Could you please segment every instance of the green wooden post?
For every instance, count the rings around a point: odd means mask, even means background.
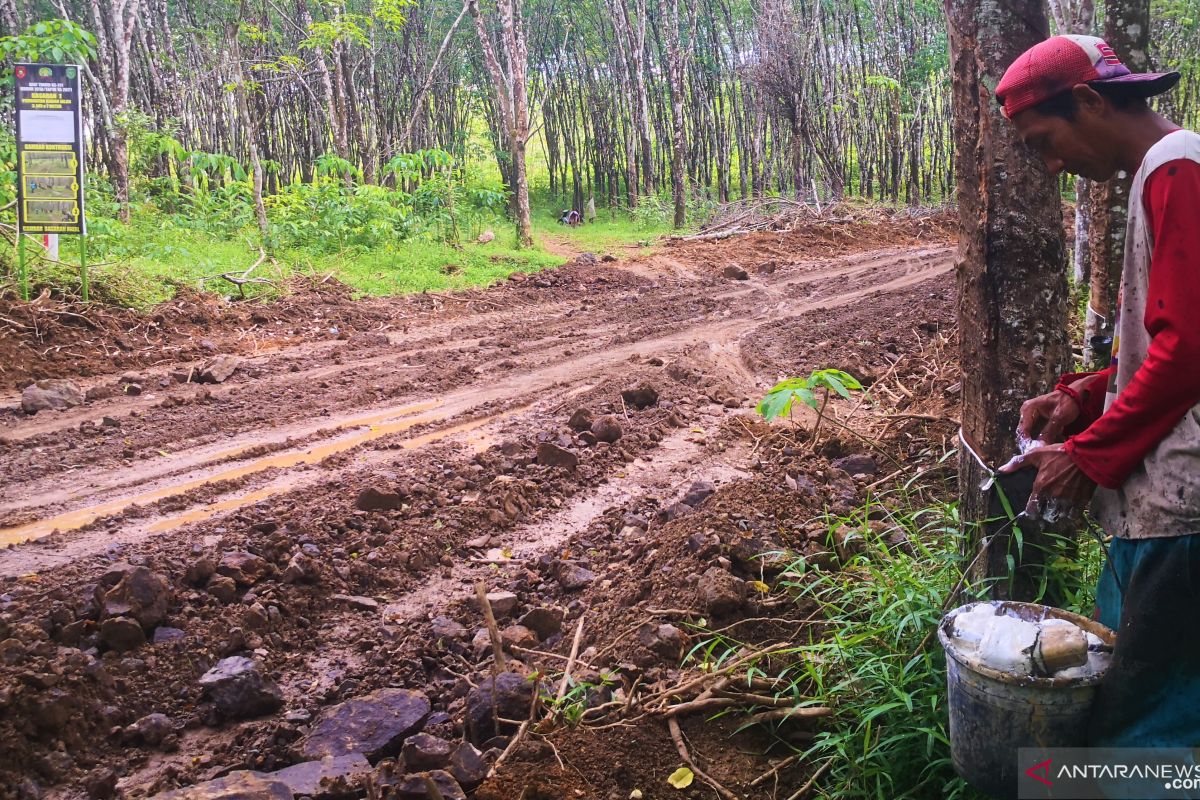
[[[86,233],[81,233],[79,241],[80,261],[81,289],[82,299],[84,303],[89,302],[89,286],[86,256]]]
[[[25,235],[18,230],[17,243],[17,252],[18,272],[21,296],[24,301],[29,301],[29,291],[28,278],[26,269],[25,250]]]

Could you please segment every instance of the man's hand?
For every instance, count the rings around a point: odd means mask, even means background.
[[[1031,467],[1036,468],[1038,472],[1025,512],[1027,516],[1053,523],[1063,518],[1080,517],[1095,491],[1096,485],[1074,462],[1063,444],[1054,444],[1032,450],[999,470],[1008,473]]]
[[[1063,442],[1063,431],[1078,418],[1081,412],[1080,407],[1074,398],[1061,391],[1056,391],[1027,400],[1022,406],[1017,431],[1017,438],[1022,450],[1026,449],[1026,443],[1039,440],[1048,445]]]
[[[1022,406],[1017,431],[1018,443],[1022,445],[1022,450],[1027,449],[1027,444],[1036,440],[1048,445],[1063,442],[1065,430],[1080,417],[1081,404],[1065,392],[1055,391],[1026,401]],[[1102,386],[1106,378],[1106,373],[1098,373],[1076,381],[1071,386],[1085,401],[1098,384]]]

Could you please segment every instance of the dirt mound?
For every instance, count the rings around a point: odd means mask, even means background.
[[[391,688],[422,692],[432,706],[418,748],[432,765],[445,742],[500,724],[503,735],[476,742],[487,763],[514,745],[482,797],[515,797],[542,784],[627,797],[636,787],[655,797],[680,756],[657,710],[631,728],[619,715],[623,702],[660,703],[694,671],[681,657],[701,641],[700,619],[727,627],[739,641],[764,641],[802,620],[755,584],[771,574],[760,552],[786,549],[829,562],[821,515],[848,508],[894,467],[954,430],[947,373],[950,247],[894,247],[819,260],[824,233],[800,232],[744,244],[746,281],[724,277],[721,249],[685,244],[635,264],[576,261],[554,271],[518,276],[488,290],[355,302],[342,287],[309,287],[274,312],[305,341],[256,353],[234,326],[260,309],[185,294],[165,311],[146,354],[168,362],[91,383],[94,399],[67,410],[0,417],[1,524],[34,526],[0,531],[15,547],[0,553],[0,706],[0,783],[28,795],[71,796],[114,782],[132,799],[250,769],[269,772],[299,764],[311,733],[341,705]],[[875,397],[833,405],[861,439],[829,422],[821,448],[755,420],[749,410],[775,378],[827,365],[874,378]],[[480,717],[480,694],[490,679],[493,645],[474,597],[476,581],[495,594],[506,665],[520,676],[538,676],[553,698],[579,629],[578,661],[558,714],[582,726],[511,738],[526,710],[508,696],[504,720]],[[741,717],[723,723],[681,718],[682,738],[722,777],[743,786],[767,767],[760,757],[777,739],[757,727],[729,744]],[[183,344],[223,328],[222,351],[248,347],[219,384],[175,380],[198,362],[169,359],[173,324]],[[200,678],[223,662],[222,677],[261,701],[262,716],[240,721]],[[122,324],[79,329],[97,338],[154,319],[90,308]],[[405,778],[390,737],[372,774]],[[578,768],[557,771],[556,751]],[[350,305],[362,316],[332,318]]]
[[[45,295],[29,303],[0,298],[0,390],[17,388],[36,379],[63,377],[85,377],[209,357],[218,352],[248,352],[279,347],[295,341],[344,338],[353,332],[377,328],[391,320],[391,309],[374,302],[352,302],[352,289],[334,280],[323,281],[300,278],[288,284],[284,298],[274,302],[233,302],[219,295],[181,286],[175,298],[145,313],[96,304],[62,303]]]

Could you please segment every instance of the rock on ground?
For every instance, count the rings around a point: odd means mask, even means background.
[[[518,624],[534,632],[540,640],[544,640],[561,631],[564,615],[564,609],[556,607],[548,606],[534,608],[529,611],[518,620]]]
[[[565,591],[578,591],[591,584],[597,577],[594,572],[583,567],[563,561],[555,563],[554,574],[556,579]]]
[[[659,395],[656,389],[652,386],[648,384],[642,384],[637,386],[625,389],[620,393],[625,404],[632,408],[640,410],[657,405],[659,399]]]
[[[731,263],[726,266],[722,272],[723,277],[733,280],[749,280],[749,273],[740,265]]]
[[[468,741],[478,746],[500,733],[516,728],[501,722],[502,731],[496,731],[492,713],[493,701],[498,718],[513,720],[522,720],[528,717],[535,689],[533,682],[516,673],[504,672],[497,676],[484,679],[468,693],[466,705],[466,731]]]
[[[221,602],[225,604],[229,604],[235,601],[238,595],[238,589],[236,581],[232,578],[222,575],[215,575],[209,579],[206,587],[206,591]]]
[[[111,767],[98,767],[93,769],[85,776],[84,785],[89,798],[93,800],[107,800],[115,796],[119,777]]]
[[[506,650],[515,647],[530,649],[536,647],[539,641],[538,636],[530,629],[522,625],[514,624],[503,629],[500,634],[502,645]]]
[[[686,638],[682,631],[670,624],[657,624],[649,622],[642,625],[637,632],[638,641],[645,648],[656,655],[668,661],[677,661],[681,657]]]
[[[356,500],[355,507],[359,510],[365,511],[384,510],[393,510],[401,508],[404,498],[398,493],[390,492],[373,487],[367,487],[361,491]]]
[[[489,766],[478,749],[469,742],[463,741],[456,744],[450,756],[447,769],[450,773],[466,791],[472,791],[483,783],[489,771]]]
[[[224,777],[192,786],[155,795],[153,800],[293,800],[294,794],[284,782],[263,777],[250,771],[236,771]]]
[[[610,444],[614,443],[621,438],[624,431],[614,416],[610,415],[606,415],[596,420],[591,427],[591,433],[595,436],[598,441]]]
[[[457,621],[445,616],[439,616],[431,619],[431,631],[436,642],[437,641],[446,640],[457,641],[465,640],[469,635],[467,629]]]
[[[228,355],[220,355],[205,363],[198,371],[196,377],[196,382],[203,383],[217,384],[222,383],[232,376],[237,369],[240,361],[236,356]]]
[[[60,379],[40,380],[22,390],[21,407],[28,414],[34,414],[42,410],[62,410],[83,404],[85,397],[83,391],[72,381]]]
[[[861,453],[847,456],[834,460],[831,465],[836,468],[840,469],[853,476],[858,474],[871,475],[877,474],[878,470],[877,462],[871,455]]]
[[[296,797],[309,797],[313,800],[340,800],[358,797],[372,771],[370,763],[359,752],[348,755],[304,762],[270,773],[258,775],[264,779],[285,784]]]
[[[127,739],[141,743],[151,747],[155,747],[162,743],[165,738],[175,732],[175,726],[171,719],[162,713],[153,713],[140,718],[124,730],[124,734]]]
[[[386,775],[377,774],[373,782],[379,795],[390,800],[427,800],[431,797],[423,776],[414,774],[406,775],[397,775],[394,770],[389,770]],[[444,800],[467,800],[461,787],[450,773],[442,770],[435,770],[427,773]]]
[[[515,593],[507,591],[496,591],[487,593],[486,597],[494,615],[497,617],[503,617],[512,613],[515,609],[519,600]]]
[[[585,408],[579,408],[573,413],[568,422],[568,426],[574,431],[579,432],[590,430],[594,420],[593,416],[591,411]]]
[[[371,597],[342,594],[333,594],[330,599],[341,602],[356,610],[371,612],[375,612],[379,610],[379,603]]]
[[[283,697],[281,691],[273,681],[262,673],[259,664],[254,660],[241,656],[233,656],[222,660],[200,678],[199,682],[222,716],[232,719],[245,719],[276,711],[283,705]]]
[[[579,464],[579,456],[551,442],[542,442],[537,445],[536,458],[538,464],[574,470]]]
[[[172,599],[170,586],[164,577],[144,567],[140,566],[129,570],[119,582],[105,594],[102,603],[102,612],[105,617],[113,617],[124,616],[133,618],[146,630],[152,629],[165,619]]]
[[[698,585],[698,590],[706,610],[713,615],[720,616],[733,613],[741,609],[745,601],[746,592],[744,582],[720,567],[711,567],[701,575]]]
[[[451,743],[438,737],[425,733],[418,733],[405,740],[401,753],[405,769],[412,771],[424,771],[442,769],[448,764],[452,749]]]
[[[146,639],[144,629],[136,620],[128,617],[112,617],[103,621],[100,626],[100,640],[109,649],[119,653],[123,653],[136,649],[145,643]]]
[[[263,558],[252,553],[241,551],[230,551],[223,554],[216,569],[217,574],[233,579],[237,584],[249,586],[253,585],[270,571],[271,567]]]
[[[421,730],[429,716],[432,707],[427,697],[419,692],[393,688],[388,688],[346,701],[324,712],[297,748],[303,757],[314,760],[326,757],[362,753],[372,764],[383,758],[398,754],[404,739]]]
[[[698,481],[693,483],[681,500],[681,502],[694,508],[699,505],[716,491],[715,485],[708,481]]]

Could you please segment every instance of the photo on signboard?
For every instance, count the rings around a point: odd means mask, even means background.
[[[74,199],[77,193],[78,185],[74,176],[31,175],[25,178],[24,188],[26,197],[30,199],[57,198]]]
[[[67,111],[21,110],[20,115],[20,130],[22,142],[31,143],[74,143],[76,139],[76,126],[74,113]]]
[[[37,152],[23,151],[22,155],[23,161],[23,174],[28,175],[74,176],[76,172],[76,164],[74,155],[71,151],[53,152]]]
[[[60,201],[54,200],[27,200],[25,204],[26,208],[25,219],[30,223],[67,223],[76,221],[77,206],[73,200]]]

